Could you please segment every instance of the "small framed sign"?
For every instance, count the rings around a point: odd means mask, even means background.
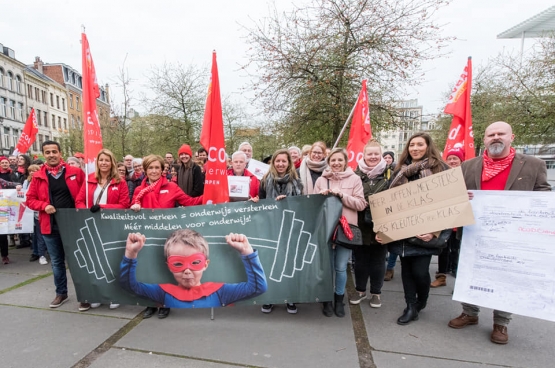
[[[239,176],[230,175],[228,178],[229,193],[230,201],[241,201],[248,200],[249,198],[250,181],[250,177],[246,176]]]

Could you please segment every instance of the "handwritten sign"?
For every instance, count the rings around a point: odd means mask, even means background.
[[[473,224],[474,220],[472,209],[468,199],[468,195],[461,168],[458,167],[393,188],[373,195],[368,198],[374,224],[374,229],[386,243],[397,240],[408,238],[420,234],[432,233],[446,229]]]
[[[495,191],[475,191],[471,203],[477,220],[476,224],[464,228],[457,277],[453,299],[464,302],[555,322],[555,246],[555,194],[548,192]]]

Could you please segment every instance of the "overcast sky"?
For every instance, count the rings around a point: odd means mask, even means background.
[[[46,63],[66,63],[81,72],[81,49],[80,42],[81,24],[85,25],[99,81],[113,85],[127,54],[126,65],[131,76],[136,97],[146,82],[146,76],[152,65],[160,65],[166,62],[209,66],[212,50],[217,50],[221,92],[247,104],[239,89],[246,84],[246,75],[239,71],[239,65],[245,63],[245,51],[248,47],[243,40],[245,33],[240,24],[249,25],[269,14],[266,0],[243,0],[239,1],[221,0],[201,1],[149,0],[119,1],[109,0],[83,1],[57,0],[21,0],[17,1],[3,1],[0,10],[0,43],[15,50],[16,59],[30,65],[37,55]],[[428,115],[443,109],[444,96],[450,85],[456,82],[465,65],[468,56],[472,56],[475,68],[503,50],[520,52],[520,40],[497,40],[496,35],[554,5],[544,0],[455,0],[437,14],[438,24],[444,25],[442,34],[459,38],[450,45],[451,54],[447,57],[425,64],[426,80],[421,86],[407,91],[407,98],[417,98]],[[276,0],[280,7],[287,8],[293,2]],[[117,91],[112,91],[113,100],[122,103]],[[525,49],[532,45],[533,40],[526,40]]]

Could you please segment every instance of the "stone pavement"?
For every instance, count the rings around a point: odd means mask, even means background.
[[[284,306],[276,306],[270,315],[262,314],[257,306],[215,309],[215,320],[210,320],[210,310],[173,310],[167,319],[141,319],[142,306],[124,306],[112,311],[106,306],[84,312],[78,312],[73,285],[70,285],[70,300],[58,309],[49,309],[48,305],[55,295],[50,266],[28,261],[30,250],[10,248],[11,265],[0,265],[0,312],[2,316],[1,367],[120,367],[124,368],[165,367],[223,368],[228,367],[375,367],[383,368],[456,367],[550,367],[553,363],[553,340],[551,333],[555,333],[555,323],[515,315],[509,329],[510,343],[504,347],[489,342],[492,323],[491,310],[483,310],[479,325],[456,330],[447,327],[447,321],[461,313],[460,303],[451,300],[454,278],[448,277],[448,286],[432,290],[428,306],[420,315],[420,320],[400,327],[395,321],[404,308],[399,263],[394,279],[384,284],[381,309],[370,308],[367,301],[348,309],[346,318],[327,318],[322,315],[319,303],[299,305],[298,315],[288,315]],[[434,273],[438,265],[432,264],[430,272]]]

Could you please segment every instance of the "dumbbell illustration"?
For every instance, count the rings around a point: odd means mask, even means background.
[[[264,239],[247,236],[253,248],[265,248],[275,250],[274,257],[269,275],[270,279],[276,282],[281,282],[284,277],[292,278],[296,271],[301,271],[305,265],[313,262],[317,249],[317,245],[310,243],[311,233],[303,230],[305,221],[295,218],[295,211],[283,210],[279,234],[277,240]],[[94,274],[98,280],[105,279],[108,284],[115,281],[116,277],[109,264],[106,252],[113,250],[125,248],[125,240],[103,243],[94,218],[85,219],[85,226],[80,229],[82,237],[77,240],[77,249],[74,253],[79,267],[86,268],[89,274]],[[227,244],[224,236],[214,236],[206,235],[205,238],[209,245]],[[166,238],[147,238],[147,246],[163,246]]]

